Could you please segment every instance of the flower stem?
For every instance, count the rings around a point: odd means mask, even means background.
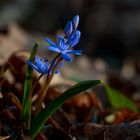
[[[32,110],[32,95],[35,88],[39,81],[43,75],[41,74],[37,79],[33,86],[31,88],[29,92],[28,100],[29,102],[29,108]],[[32,111],[30,112],[29,123],[28,122],[27,126],[28,131],[30,128],[31,114]]]
[[[45,87],[42,92],[42,94],[41,94],[39,99],[37,103],[36,104],[36,109],[35,114],[38,114],[39,113],[41,109],[42,103],[46,95],[50,84],[56,70],[58,66],[62,60],[63,59],[59,56],[61,55],[57,55],[54,59],[52,63],[48,72],[47,79],[46,77]],[[51,70],[54,64],[55,63],[56,63],[52,71],[52,73]],[[57,63],[56,61],[57,59]],[[51,73],[50,75],[50,71]]]
[[[33,93],[33,92],[40,79],[42,78],[43,74],[41,74],[37,79],[33,86],[32,87],[29,94],[30,96],[31,98]]]

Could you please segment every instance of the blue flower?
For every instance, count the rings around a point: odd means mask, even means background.
[[[70,54],[72,54],[81,55],[82,51],[80,50],[71,50],[71,47],[74,47],[78,43],[80,39],[81,33],[78,29],[77,31],[77,27],[79,23],[79,17],[78,15],[76,16],[71,20],[67,23],[64,29],[65,36],[63,37],[59,35],[58,36],[58,45],[56,44],[48,38],[45,38],[45,40],[51,45],[47,47],[48,49],[48,50],[56,52],[61,54],[62,58],[66,61],[72,61],[72,57],[71,59]]]
[[[45,74],[48,72],[50,66],[50,62],[47,60],[49,59],[47,59],[43,61],[40,57],[36,55],[35,58],[35,60],[33,64],[31,61],[27,60],[27,63],[34,69],[38,72],[44,75]]]
[[[47,59],[46,59],[43,61],[40,57],[36,55],[35,58],[35,60],[33,64],[31,61],[27,60],[27,63],[34,69],[38,72],[44,75],[45,74],[49,73],[47,72],[49,71],[51,75],[53,69],[57,62],[57,60],[54,62],[52,68],[51,65],[52,63],[52,61],[50,61]],[[63,65],[62,61],[58,66],[57,70],[55,71],[56,75],[59,71],[59,68]],[[51,70],[48,69],[50,69],[51,66],[51,68]]]
[[[69,21],[66,25],[64,29],[65,37],[66,41],[67,39],[67,44],[71,47],[75,46],[79,41],[81,34],[82,33],[78,30],[77,29],[79,22],[79,17],[77,14],[74,18],[73,16],[73,19]]]
[[[46,47],[50,50],[61,54],[62,58],[66,61],[72,61],[72,58],[68,55],[72,54],[81,55],[82,51],[80,50],[70,50],[69,48],[72,46],[76,45],[78,43],[80,36],[80,31],[76,31],[75,33],[74,31],[74,35],[73,33],[69,40],[67,44],[67,40],[63,38],[63,37],[59,35],[58,38],[58,45],[57,45],[49,39],[47,38],[44,39],[52,46],[50,46]]]

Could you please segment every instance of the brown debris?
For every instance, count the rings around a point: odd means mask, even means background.
[[[10,136],[0,136],[0,140],[5,140],[10,138]]]
[[[81,135],[85,140],[138,140],[140,137],[140,122],[136,121],[138,122],[128,123],[122,123],[115,125],[99,125],[92,123],[81,124],[78,126],[73,127],[70,132],[72,136],[74,136],[78,139],[76,140],[81,140],[82,138],[80,139]]]

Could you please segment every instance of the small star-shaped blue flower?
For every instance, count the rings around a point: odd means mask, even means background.
[[[62,58],[66,61],[70,61],[68,62],[72,61],[72,58],[68,55],[72,54],[81,55],[82,51],[80,50],[70,50],[70,47],[72,47],[76,45],[79,41],[80,35],[80,31],[76,30],[75,31],[70,37],[68,41],[66,39],[59,35],[58,38],[58,45],[57,45],[49,39],[47,38],[44,39],[52,46],[49,46],[47,47],[49,51],[50,50],[61,54]]]
[[[35,58],[35,59],[34,63],[28,60],[27,61],[28,64],[34,69],[38,72],[44,75],[45,74],[48,72],[50,66],[50,62],[47,60],[49,59],[47,59],[43,61],[40,57],[36,55]]]
[[[50,74],[51,74],[53,69],[57,62],[57,60],[53,63],[53,67],[52,65],[51,67],[52,61],[50,61],[47,59],[46,59],[43,61],[40,57],[36,55],[35,58],[35,59],[34,63],[28,60],[27,61],[28,65],[29,65],[38,72],[44,75],[45,74],[47,74],[49,70]],[[61,62],[58,66],[58,67],[55,72],[56,75],[59,71],[59,69],[63,64],[63,62]],[[48,69],[52,68],[51,69],[51,70]]]

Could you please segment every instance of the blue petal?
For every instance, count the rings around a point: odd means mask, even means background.
[[[75,30],[78,26],[79,22],[79,15],[76,15],[72,20],[73,27]]]
[[[41,72],[36,65],[34,65],[31,61],[27,60],[28,65],[29,65],[34,69],[40,73],[41,73]]]
[[[37,62],[39,62],[37,61],[42,62],[42,60],[37,54],[35,57],[35,61]]]
[[[72,59],[69,55],[65,54],[62,54],[63,59],[66,61],[71,62],[72,60]]]
[[[45,37],[45,41],[49,43],[51,46],[56,47],[57,47],[57,46],[54,42],[49,39],[50,38]]]
[[[44,74],[44,68],[40,66],[38,66],[38,72]]]
[[[37,54],[35,57],[35,63],[39,64],[37,65],[42,65],[42,60]]]
[[[46,74],[47,73],[49,68],[47,66],[44,70],[44,74]]]
[[[68,36],[72,33],[73,29],[72,22],[70,20],[66,25],[64,29],[64,32],[66,36]]]
[[[68,43],[70,47],[74,47],[76,44],[77,46],[77,44],[79,41],[81,34],[81,32],[77,30],[75,30],[70,36],[68,40]]]
[[[46,47],[48,48],[48,50],[60,53],[60,50],[57,48],[50,46]]]
[[[41,59],[40,58],[37,54],[35,57],[35,61],[36,59],[37,61]]]
[[[45,70],[48,69],[49,65],[50,66],[48,61],[45,60],[43,66],[44,71]]]
[[[72,54],[81,55],[82,51],[83,50],[69,50],[65,53]]]
[[[62,50],[63,50],[66,44],[65,40],[62,36],[58,35],[58,47]]]

